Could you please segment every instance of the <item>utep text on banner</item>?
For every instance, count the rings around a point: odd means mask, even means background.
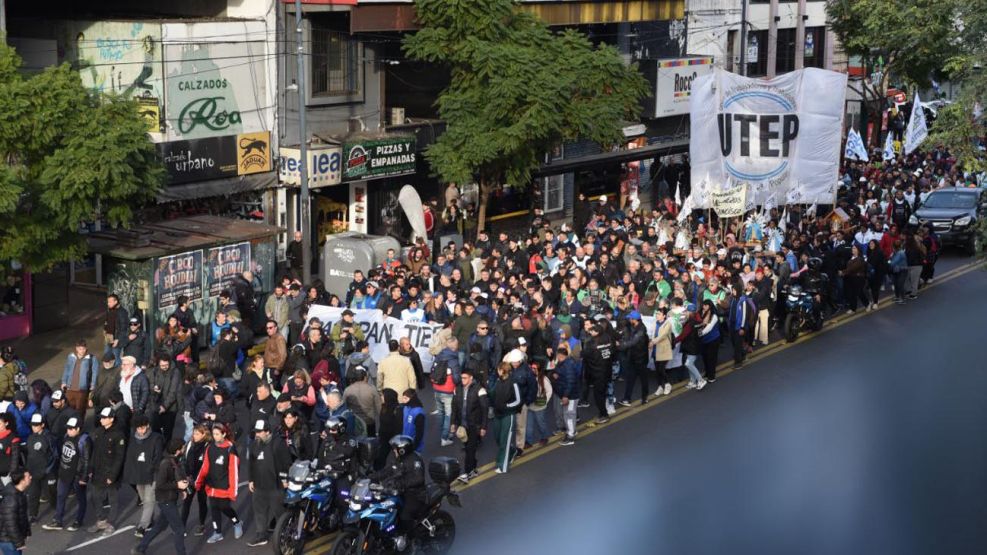
[[[389,354],[388,342],[391,338],[397,340],[407,337],[420,356],[424,371],[430,371],[433,358],[429,351],[433,335],[443,327],[439,324],[405,322],[396,318],[384,316],[382,311],[377,309],[354,309],[354,322],[362,327],[367,340],[372,358],[378,363]],[[309,318],[316,317],[323,323],[324,336],[328,337],[333,325],[341,319],[344,308],[331,307],[322,305],[312,305],[308,313]]]
[[[708,75],[700,76],[692,83],[690,152],[692,187],[696,208],[711,208],[710,184],[725,185],[724,189],[732,189],[735,184],[748,183],[748,204],[762,205],[772,194],[796,203],[830,203],[835,192],[841,152],[843,116],[847,75],[811,67],[767,80],[748,78],[719,69]]]

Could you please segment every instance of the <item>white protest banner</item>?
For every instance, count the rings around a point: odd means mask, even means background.
[[[746,207],[747,193],[747,189],[746,185],[723,191],[710,191],[710,206],[716,213],[718,217],[723,218],[738,217],[743,215]]]
[[[862,138],[858,132],[851,127],[848,132],[845,150],[844,157],[848,159],[854,159],[865,162],[869,161],[869,156],[863,142]]]
[[[847,74],[807,67],[772,79],[751,79],[716,68],[712,74],[697,77],[692,85],[690,143],[692,190],[697,202],[695,208],[710,208],[711,197],[704,195],[704,189],[715,183],[731,188],[739,183],[749,183],[753,204],[761,205],[771,193],[798,188],[800,203],[830,203],[835,193],[840,159]]]
[[[903,147],[903,151],[906,156],[910,154],[927,138],[928,134],[925,113],[917,91],[916,93],[908,126],[906,130],[905,139]]]
[[[423,369],[428,373],[432,364],[432,356],[429,352],[432,336],[443,327],[439,324],[415,323],[405,322],[399,319],[384,316],[380,309],[353,309],[354,320],[363,330],[370,349],[371,357],[378,363],[389,354],[388,343],[390,339],[398,340],[407,336],[421,358]],[[344,308],[331,307],[323,305],[312,305],[308,313],[309,318],[316,317],[322,322],[325,330],[324,336],[328,337],[333,324],[341,319]]]

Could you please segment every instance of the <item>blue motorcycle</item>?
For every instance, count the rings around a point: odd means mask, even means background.
[[[288,472],[288,486],[285,496],[286,511],[279,517],[273,535],[273,547],[275,555],[301,555],[306,541],[309,537],[317,532],[327,535],[340,527],[342,512],[334,502],[336,488],[334,486],[341,473],[330,468],[315,469],[315,461],[296,461]]]
[[[356,481],[349,492],[344,494],[349,500],[347,513],[343,520],[344,529],[334,543],[331,555],[352,555],[406,553],[447,553],[453,544],[456,532],[455,521],[449,513],[441,509],[443,499],[448,499],[451,506],[460,507],[459,496],[451,490],[451,483],[459,474],[459,463],[450,457],[438,457],[429,463],[429,473],[435,482],[426,487],[425,509],[408,535],[398,534],[398,516],[403,502],[397,492],[365,478]]]
[[[801,285],[791,284],[785,292],[786,314],[783,330],[786,341],[791,342],[796,340],[800,332],[804,330],[819,331],[823,326],[823,316],[815,295],[806,291]]]

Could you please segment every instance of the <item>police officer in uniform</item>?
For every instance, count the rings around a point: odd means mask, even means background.
[[[589,383],[593,388],[593,395],[598,411],[597,425],[609,422],[609,415],[606,405],[608,383],[612,376],[612,360],[613,352],[612,343],[608,336],[604,335],[602,326],[609,324],[595,324],[590,331],[592,338],[583,351],[583,362]]]
[[[415,451],[413,438],[403,435],[393,436],[389,442],[390,450],[384,468],[374,474],[374,479],[381,482],[384,486],[397,490],[403,501],[399,517],[399,527],[402,534],[408,534],[413,528],[416,519],[420,516],[425,504],[426,479],[424,466],[421,456]]]
[[[254,439],[250,447],[248,455],[249,488],[257,533],[254,539],[247,543],[250,548],[268,544],[268,531],[271,523],[277,519],[284,510],[284,491],[288,486],[287,481],[288,471],[292,463],[288,449],[280,438],[273,435],[270,421],[266,418],[258,418],[253,427]]]

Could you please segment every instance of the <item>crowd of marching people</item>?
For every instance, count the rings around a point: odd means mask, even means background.
[[[916,201],[936,187],[974,185],[945,150],[937,149],[883,163],[847,163],[835,207],[774,206],[743,219],[720,221],[706,209],[679,215],[675,197],[687,197],[687,182],[655,184],[657,203],[652,211],[632,210],[633,202],[579,199],[574,222],[555,226],[537,212],[521,235],[474,230],[457,244],[421,241],[405,255],[391,251],[380,266],[356,272],[347,290],[330,294],[319,281],[302,285],[293,263],[267,298],[257,298],[249,271],[222,293],[212,322],[199,323],[185,297],[160,329],[145,330],[112,293],[108,298],[101,353],[79,340],[67,357],[59,383],[27,382],[25,366],[10,348],[0,353],[0,398],[11,401],[0,419],[0,470],[4,484],[0,506],[0,547],[6,553],[22,548],[36,521],[47,531],[87,529],[94,534],[112,534],[120,522],[119,492],[124,487],[134,490],[140,503],[134,552],[143,553],[153,538],[170,527],[177,553],[184,553],[185,529],[213,543],[246,534],[235,503],[239,495],[252,494],[255,531],[246,545],[264,545],[283,498],[285,472],[293,461],[332,457],[353,438],[377,437],[384,443],[399,435],[418,453],[435,437],[435,450],[462,445],[463,484],[477,477],[479,448],[483,441],[496,443],[495,472],[506,473],[517,456],[556,437],[564,446],[576,443],[581,418],[601,426],[622,407],[668,395],[680,375],[697,391],[711,386],[724,350],[739,368],[753,351],[771,342],[784,315],[783,291],[794,282],[814,286],[827,313],[875,309],[884,290],[899,304],[917,299],[922,285],[933,280],[940,245],[933,229],[909,224]],[[403,321],[441,324],[431,343],[432,364],[427,368],[408,339],[390,340],[387,356],[375,361],[364,330],[355,319],[355,309],[375,309]],[[457,219],[457,195],[449,195],[433,232],[465,230]],[[307,314],[314,304],[345,309],[331,327]],[[829,211],[838,208],[848,217],[835,227]],[[385,466],[386,449],[374,466]]]

